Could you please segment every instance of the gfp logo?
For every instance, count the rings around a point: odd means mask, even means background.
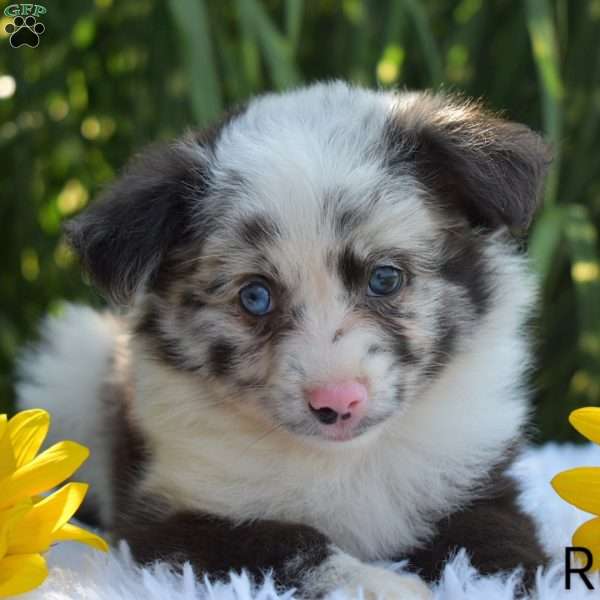
[[[12,47],[17,48],[21,46],[28,46],[35,49],[39,44],[40,36],[45,32],[45,26],[37,20],[39,16],[46,14],[47,10],[43,5],[33,4],[13,4],[6,7],[4,11],[4,15],[13,18],[13,22],[6,25],[5,30],[10,36],[9,40]]]

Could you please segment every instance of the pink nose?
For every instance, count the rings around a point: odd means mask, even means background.
[[[320,422],[328,425],[337,422],[339,418],[344,421],[352,418],[353,423],[360,420],[366,411],[368,392],[366,386],[356,381],[349,381],[340,383],[326,385],[307,391],[307,398],[311,409]]]

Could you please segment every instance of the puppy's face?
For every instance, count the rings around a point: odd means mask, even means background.
[[[154,344],[178,349],[173,367],[192,371],[224,401],[234,401],[243,411],[258,411],[272,422],[298,434],[344,441],[374,426],[410,403],[442,364],[452,344],[451,326],[466,330],[484,298],[471,298],[474,292],[458,282],[460,269],[473,268],[464,258],[458,232],[444,231],[444,221],[428,210],[414,184],[378,189],[352,188],[332,190],[302,202],[311,191],[302,185],[289,200],[288,210],[275,211],[261,203],[246,212],[230,208],[216,222],[195,256],[191,252],[189,272],[175,274],[158,297],[149,298],[146,309],[155,330],[146,331]],[[239,185],[240,204],[248,194],[259,197],[260,189],[244,189],[250,182]],[[144,332],[148,316],[139,329]]]
[[[262,98],[235,117],[209,141],[191,137],[164,153],[153,154],[142,174],[140,163],[113,189],[112,196],[73,229],[75,242],[97,282],[116,295],[129,298],[137,288],[138,331],[154,358],[196,379],[203,397],[231,405],[244,414],[300,436],[339,442],[359,436],[413,404],[464,344],[494,304],[491,230],[529,223],[544,162],[542,145],[530,131],[513,125],[508,139],[504,124],[473,110],[426,96],[392,97],[338,86],[318,86],[286,96]],[[498,128],[498,141],[488,138],[491,123]],[[106,256],[109,239],[113,245],[114,266]]]

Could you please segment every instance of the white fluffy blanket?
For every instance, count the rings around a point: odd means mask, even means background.
[[[174,574],[164,563],[142,569],[134,565],[124,544],[107,555],[91,551],[75,544],[62,544],[49,553],[50,576],[43,586],[34,592],[20,597],[24,600],[230,600],[253,600],[290,599],[294,597],[292,590],[285,593],[276,593],[270,580],[253,583],[244,575],[232,574],[230,583],[213,583],[195,578],[191,568],[186,568],[182,575]],[[578,577],[574,577],[571,591],[566,592],[563,567],[565,545],[570,545],[570,536],[577,526],[590,517],[559,499],[549,485],[549,481],[557,472],[573,466],[587,466],[600,465],[600,448],[592,445],[579,446],[549,444],[541,448],[529,450],[514,470],[523,485],[522,504],[538,521],[541,540],[549,553],[555,558],[554,564],[544,572],[540,570],[537,577],[537,589],[531,600],[572,600],[600,598],[600,576],[592,577],[596,591],[588,592]],[[519,576],[516,572],[503,577],[479,577],[471,566],[465,553],[461,552],[446,565],[442,578],[434,587],[435,600],[512,600]],[[333,593],[328,600],[347,600],[343,594]]]

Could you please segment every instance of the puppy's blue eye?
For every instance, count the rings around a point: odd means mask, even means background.
[[[239,293],[240,303],[244,310],[250,314],[256,316],[260,316],[268,314],[272,310],[271,294],[269,289],[265,284],[258,282],[252,282],[243,287]]]
[[[374,296],[384,296],[392,294],[398,290],[402,286],[404,279],[403,273],[400,270],[390,266],[380,266],[373,270],[369,281],[368,290],[369,295]]]

